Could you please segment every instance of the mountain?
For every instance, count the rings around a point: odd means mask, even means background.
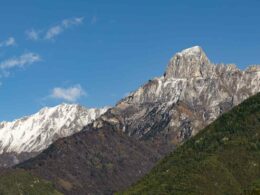
[[[238,69],[234,64],[225,65],[221,64],[216,65],[210,62],[205,53],[201,47],[196,46],[185,50],[178,53],[171,59],[164,76],[153,79],[122,100],[113,108],[86,128],[90,130],[102,128],[102,125],[105,121],[130,136],[142,140],[155,142],[156,148],[161,148],[163,152],[171,151],[175,146],[195,135],[203,128],[215,120],[221,114],[229,110],[242,101],[260,91],[260,66],[252,66],[243,71]]]
[[[244,71],[239,70],[234,64],[223,65],[223,64],[216,65],[210,62],[203,50],[200,47],[196,46],[178,53],[171,59],[164,76],[152,80],[140,88],[118,103],[116,107],[112,109],[105,115],[94,122],[101,125],[103,121],[110,121],[111,125],[115,123],[123,128],[121,129],[130,136],[145,140],[155,140],[169,144],[178,144],[196,134],[201,129],[216,119],[221,114],[231,109],[231,108],[252,95],[260,91],[260,66],[253,66],[248,68]]]
[[[151,172],[122,194],[213,194],[259,194],[260,190],[259,186],[260,174],[260,93],[258,93],[219,118],[194,137],[189,140],[168,156],[161,160],[159,164],[154,167]]]
[[[162,160],[158,164],[152,171],[135,185],[126,191],[117,194],[258,194],[260,190],[260,172],[259,170],[260,158],[259,138],[260,132],[260,93],[258,93],[230,111],[222,116],[203,130],[197,135],[186,142],[171,154]],[[58,194],[58,191],[53,188],[52,184],[41,179],[28,171],[18,169],[1,172],[0,193],[8,194],[15,194],[21,191],[26,194],[31,194],[33,192],[39,194]],[[100,158],[101,154],[97,153],[92,158],[98,169],[86,170],[84,165],[92,163],[87,161],[82,163],[70,177],[74,178],[83,170],[86,175],[90,174],[92,178],[106,176],[106,171],[110,170],[110,176],[108,176],[100,183],[96,187],[94,192],[89,190],[95,182],[88,180],[85,187],[86,191],[74,191],[74,193],[83,194],[97,194],[104,193],[104,184],[116,182],[112,180],[117,178],[117,182],[122,182],[122,177],[113,177],[114,168],[112,164],[107,164],[107,169],[103,167]],[[112,139],[112,137],[120,135],[115,132],[111,137],[106,134],[114,132],[107,129],[108,130],[99,134],[100,140],[93,139],[89,146],[95,145],[92,155],[97,151],[98,146],[103,147],[106,137],[110,139],[107,143],[111,143],[110,152],[114,154],[109,157],[114,161],[122,155],[115,154],[122,142],[113,142],[118,138]],[[68,189],[67,194],[74,194],[68,192],[71,188],[80,186],[74,186],[66,180],[66,175],[63,175],[66,168],[64,164],[59,164],[59,159],[55,159],[55,154],[52,162],[43,161],[37,166],[44,166],[44,163],[54,164],[58,162],[57,168],[60,170],[59,179],[60,185]],[[56,151],[52,154],[62,152],[63,154],[62,159],[67,155],[64,152],[72,149],[74,147],[56,147],[56,149],[53,144],[49,149],[40,154],[41,158],[49,154],[48,150]],[[143,164],[136,164],[132,167],[126,167],[121,170],[123,174],[128,174],[128,178],[132,180],[132,173]],[[71,161],[76,157],[78,162],[82,156],[75,151],[75,156],[71,156]],[[130,149],[135,143],[131,142],[126,149]],[[78,149],[88,148],[81,143],[77,143],[82,147]],[[86,135],[92,134],[91,137],[95,136],[94,132],[90,132]],[[82,135],[75,135],[80,139]],[[108,195],[113,192],[106,191]],[[58,149],[64,149],[64,151],[58,151]],[[89,155],[90,149],[85,155]],[[68,146],[73,145],[73,143],[69,143]],[[105,154],[107,158],[110,155]],[[60,144],[64,143],[64,139]]]
[[[16,120],[12,122],[0,122],[0,166],[9,166],[17,163],[21,160],[30,158],[46,148],[55,141],[60,138],[69,136],[83,129],[83,127],[90,123],[105,112],[108,108],[96,109],[88,109],[84,107],[78,105],[70,104],[62,104],[55,107],[49,108],[43,108],[37,113],[33,115]]]
[[[150,81],[128,96],[117,103],[115,107],[110,108],[107,112],[85,127],[81,132],[57,141],[37,157],[29,160],[17,166],[53,182],[60,191],[67,194],[79,193],[84,194],[108,194],[126,188],[148,172],[158,159],[171,151],[177,146],[196,134],[219,116],[244,100],[260,91],[260,66],[253,66],[241,71],[233,65],[214,64],[210,62],[203,50],[198,46],[178,52],[171,60],[164,75]],[[61,180],[66,182],[70,187],[64,186]]]

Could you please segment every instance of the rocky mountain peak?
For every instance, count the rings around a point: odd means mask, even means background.
[[[190,56],[194,56],[198,57],[203,53],[204,53],[202,48],[199,46],[195,46],[190,48],[185,49],[178,53],[176,54]]]
[[[155,135],[171,143],[177,144],[195,134],[201,129],[216,119],[221,114],[227,111],[244,100],[260,91],[260,66],[252,66],[244,71],[237,68],[235,64],[217,64],[211,63],[201,47],[196,46],[177,53],[171,60],[163,77],[157,77],[153,79],[122,100],[113,108],[95,122],[93,128],[102,128],[102,124],[109,123],[117,126],[129,135],[137,137],[139,139],[154,139]]]
[[[208,58],[202,48],[198,46],[194,46],[194,47],[189,48],[177,53],[172,59],[171,59],[166,71],[165,76],[167,78],[181,78],[200,77],[207,77],[212,70],[213,66],[210,62]]]

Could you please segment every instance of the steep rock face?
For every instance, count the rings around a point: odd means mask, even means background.
[[[203,51],[199,46],[195,46],[195,47],[183,50],[183,51],[178,53],[171,59],[166,72],[165,77],[168,78],[182,78],[201,77],[207,77],[208,74],[212,71],[213,67],[206,55]]]
[[[83,129],[83,127],[90,123],[95,119],[105,112],[108,108],[96,109],[88,109],[78,105],[62,104],[55,107],[49,108],[44,108],[37,113],[33,115],[16,120],[12,122],[0,122],[0,164],[2,165],[6,164],[6,166],[18,163],[19,160],[28,158],[45,149],[51,144],[55,141],[60,138],[69,136]]]
[[[260,91],[260,66],[253,66],[243,71],[239,70],[234,64],[223,65],[223,64],[216,65],[210,62],[203,50],[200,47],[196,46],[178,53],[172,58],[163,77],[153,79],[121,101],[113,108],[93,123],[89,129],[102,128],[103,120],[118,127],[118,129],[126,133],[139,139],[150,139],[156,142],[171,144],[177,144],[195,134],[201,129],[216,119],[222,113],[227,111],[250,96]]]
[[[164,76],[152,80],[122,100],[114,107],[110,109],[92,123],[88,125],[79,133],[56,142],[37,157],[19,165],[20,168],[25,168],[40,176],[53,181],[58,189],[67,194],[81,193],[86,194],[105,194],[122,189],[130,185],[148,172],[155,162],[154,156],[158,158],[172,150],[176,146],[197,133],[201,129],[214,120],[222,113],[227,111],[248,97],[260,91],[260,71],[259,66],[253,66],[244,71],[239,70],[233,65],[214,65],[207,59],[206,55],[200,47],[194,47],[179,53],[171,60]],[[59,179],[63,177],[72,188],[67,189]],[[115,168],[112,174],[106,169],[107,164],[112,164]],[[123,158],[126,164],[122,164],[121,158]],[[56,168],[62,166],[62,171]],[[125,167],[134,167],[129,170]],[[100,167],[105,167],[101,172]],[[98,160],[98,166],[94,163]]]

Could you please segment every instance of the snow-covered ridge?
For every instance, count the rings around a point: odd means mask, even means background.
[[[24,117],[20,119],[15,120],[11,122],[0,122],[0,153],[11,152],[17,153],[28,152],[37,152],[41,151],[46,148],[56,140],[62,137],[70,136],[75,133],[80,131],[85,126],[107,111],[108,108],[94,109],[93,108],[89,109],[79,105],[73,104],[62,104],[55,107],[47,107],[42,109],[38,112],[30,116]]]

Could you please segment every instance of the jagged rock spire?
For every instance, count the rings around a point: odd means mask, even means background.
[[[180,78],[201,77],[206,77],[212,69],[213,65],[212,65],[204,52],[201,47],[197,46],[196,46],[189,48],[182,51],[176,54],[171,60],[167,68],[165,75],[166,78],[174,77],[175,78]]]

